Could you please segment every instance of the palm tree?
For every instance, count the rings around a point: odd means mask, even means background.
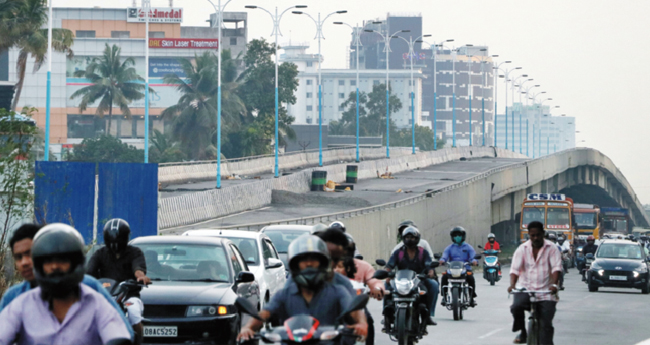
[[[15,111],[20,98],[25,76],[27,61],[29,55],[35,59],[33,73],[38,72],[45,61],[48,49],[48,38],[47,29],[41,29],[42,25],[48,21],[48,9],[44,0],[23,0],[18,6],[14,0],[4,6],[11,9],[4,12],[5,16],[0,27],[0,50],[16,47],[20,50],[16,66],[18,77],[18,81],[15,87],[15,94],[11,109]],[[65,53],[69,59],[73,56],[72,46],[74,41],[72,32],[67,29],[52,29],[52,47],[55,51]]]
[[[134,67],[134,59],[130,57],[122,61],[121,56],[121,48],[115,45],[111,47],[107,44],[101,58],[96,58],[87,66],[86,70],[76,71],[74,77],[83,77],[89,80],[92,84],[73,93],[71,99],[81,97],[79,108],[82,113],[89,106],[100,100],[95,114],[102,118],[107,111],[109,120],[107,132],[110,136],[111,122],[114,105],[119,107],[123,115],[130,119],[131,115],[129,104],[133,101],[143,99],[145,86],[143,78],[138,75]],[[117,135],[119,139],[121,132],[121,115],[118,119]]]
[[[166,109],[161,113],[162,117],[168,120],[173,120],[172,127],[172,136],[179,141],[184,151],[190,159],[202,159],[211,158],[213,150],[210,146],[215,142],[217,125],[217,97],[218,85],[217,80],[218,72],[217,58],[212,52],[204,52],[203,54],[195,56],[195,62],[185,59],[179,60],[185,75],[184,79],[175,74],[169,74],[164,77],[164,83],[178,85],[177,89],[181,94],[177,104]],[[236,92],[238,85],[235,81],[237,76],[236,67],[229,50],[222,52],[222,132],[229,132],[239,125],[240,116],[247,110]],[[221,137],[227,139],[226,134]]]

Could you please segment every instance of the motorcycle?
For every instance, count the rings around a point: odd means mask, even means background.
[[[385,270],[377,270],[372,278],[382,280],[391,277],[390,286],[392,288],[386,290],[385,295],[386,301],[384,313],[384,324],[386,332],[393,341],[397,341],[401,345],[411,345],[421,339],[426,333],[427,321],[431,312],[425,302],[426,289],[419,286],[422,279],[427,279],[427,274],[418,274],[411,270],[401,270],[389,272]],[[376,260],[376,263],[381,266],[386,266],[385,260]],[[429,268],[434,268],[439,266],[439,262],[432,262]]]
[[[128,313],[125,303],[128,298],[142,289],[142,288],[147,286],[134,280],[127,280],[117,284],[116,281],[108,278],[102,278],[98,280],[114,299],[117,304],[118,304],[125,314],[129,314]]]
[[[344,322],[352,312],[365,308],[370,297],[366,294],[362,294],[356,296],[351,302],[347,309],[342,312],[338,317],[335,325],[321,325],[318,319],[308,315],[297,315],[286,320],[283,325],[276,327],[271,327],[267,324],[265,328],[256,335],[255,340],[260,339],[266,343],[279,343],[292,345],[297,344],[317,344],[330,345],[339,344],[341,336],[345,334],[351,334],[349,329],[345,327]],[[261,320],[256,307],[251,302],[244,298],[238,297],[235,302],[235,305],[241,313],[245,313],[250,315],[257,320]]]
[[[583,281],[587,284],[588,284],[588,282],[585,277],[586,277],[586,272],[590,269],[591,265],[595,259],[594,254],[592,253],[588,253],[584,256],[585,260],[585,265],[583,269],[582,268],[581,273],[583,277]]]
[[[499,274],[499,270],[498,251],[493,249],[483,251],[485,255],[483,263],[483,278],[491,283],[489,285],[495,285],[495,282],[499,281],[502,278]],[[477,247],[483,249],[483,247],[479,246]]]
[[[472,264],[468,262],[457,261],[447,262],[448,268],[446,274],[449,276],[447,288],[443,287],[443,291],[446,289],[445,293],[443,297],[447,301],[446,306],[447,309],[453,311],[453,316],[455,321],[463,319],[463,311],[468,309],[470,306],[470,295],[474,292],[470,290],[466,276],[473,273],[467,271],[466,266]],[[477,254],[474,259],[479,260],[482,256]]]

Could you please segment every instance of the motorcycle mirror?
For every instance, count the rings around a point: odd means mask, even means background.
[[[258,314],[257,309],[250,301],[246,299],[238,296],[235,302],[235,305],[240,311],[250,315],[254,318],[258,320],[262,321]]]
[[[377,265],[382,266],[386,266],[386,261],[382,259],[376,259],[376,261],[375,261]]]
[[[434,257],[437,261],[438,260],[442,257],[442,254],[440,253],[434,253]]]
[[[474,257],[474,259],[478,260],[481,259],[482,256],[480,254],[476,254]]]
[[[481,245],[478,245],[478,248],[484,249],[483,248]]]
[[[594,259],[594,257],[593,253],[588,253],[584,256],[589,259]]]
[[[419,274],[417,275],[418,279],[422,280],[427,278],[427,275],[425,274]]]
[[[358,310],[365,308],[369,300],[369,295],[367,294],[360,294],[353,298],[350,304],[346,309],[337,319],[338,323],[345,318],[351,313]]]
[[[375,271],[374,275],[373,273],[373,278],[375,279],[382,280],[388,278],[388,272],[385,270],[380,270],[382,269]]]
[[[437,261],[433,261],[432,263],[431,261],[430,267],[432,268],[436,268],[440,266],[440,263]]]

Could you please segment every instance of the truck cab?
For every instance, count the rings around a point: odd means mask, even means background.
[[[559,235],[562,234],[569,242],[573,242],[574,236],[574,230],[573,199],[567,198],[564,194],[544,193],[532,193],[527,195],[522,204],[522,210],[519,218],[520,239],[522,243],[529,239],[527,225],[534,221],[538,221],[544,224],[545,230],[554,231]]]

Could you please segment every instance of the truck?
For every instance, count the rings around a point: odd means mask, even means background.
[[[546,231],[552,231],[559,235],[564,235],[567,240],[572,244],[575,231],[575,225],[573,213],[573,200],[567,197],[563,194],[549,193],[531,193],[527,195],[522,204],[522,210],[518,218],[520,234],[520,239],[522,243],[529,239],[527,226],[533,221],[540,221],[544,226]]]
[[[601,214],[600,206],[593,204],[574,204],[573,208],[577,238],[584,240],[590,235],[594,235],[595,239],[600,239]]]
[[[600,231],[600,238],[603,238],[603,235],[607,233],[626,234],[630,234],[633,226],[629,213],[629,209],[614,207],[601,207],[602,223]]]

